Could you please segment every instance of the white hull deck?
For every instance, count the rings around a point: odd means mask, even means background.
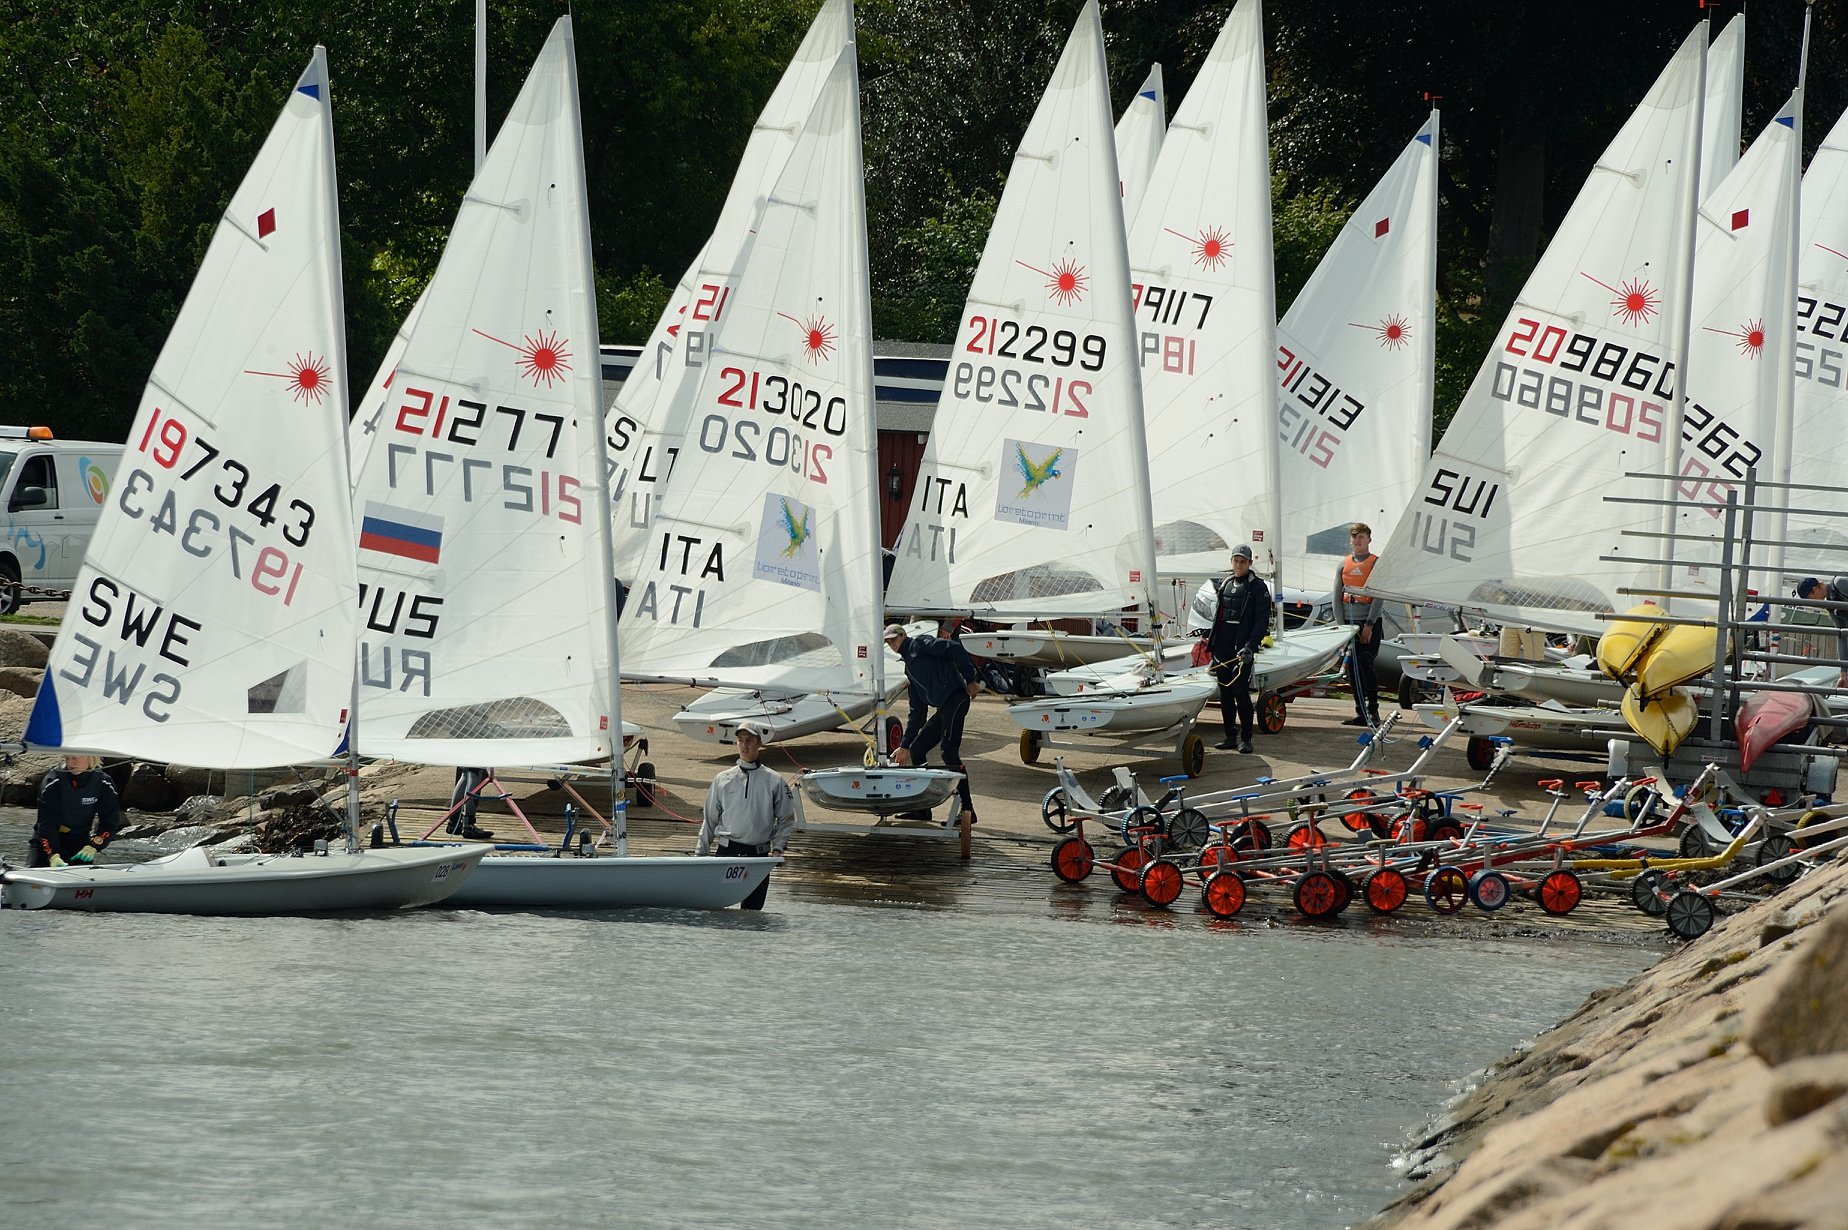
[[[1331,670],[1353,636],[1353,627],[1328,625],[1286,631],[1275,645],[1260,651],[1255,661],[1254,691],[1261,692],[1279,689]],[[1127,691],[1153,673],[1146,659],[1130,657],[1094,666],[1047,674],[1046,685],[1057,696],[1079,697],[1098,692]],[[1164,683],[1171,684],[1183,679],[1212,681],[1211,671],[1191,665],[1192,640],[1166,646],[1163,661]]]
[[[723,909],[738,905],[784,860],[778,857],[578,857],[493,853],[484,858],[458,891],[443,903],[446,907],[480,909],[627,909],[636,908]]]
[[[903,811],[924,811],[935,807],[953,794],[963,775],[947,769],[892,767],[873,768],[838,768],[809,771],[798,778],[798,784],[806,797],[820,806],[835,810],[887,815]]]
[[[1458,706],[1447,704],[1419,704],[1415,708],[1424,724],[1440,729],[1456,716],[1463,718],[1458,732],[1470,737],[1506,737],[1519,747],[1580,752],[1604,750],[1610,738],[1632,736],[1624,716],[1615,709],[1554,707],[1535,705],[1471,704]]]
[[[264,916],[402,909],[441,903],[461,887],[487,854],[487,847],[374,848],[317,855],[214,853],[199,847],[145,863],[47,869],[10,869],[0,876],[0,897],[11,908],[205,915]]]
[[[874,714],[877,700],[869,694],[808,694],[794,697],[772,699],[747,690],[723,688],[711,690],[673,715],[672,721],[678,733],[701,742],[729,744],[738,723],[748,720],[765,725],[770,730],[769,742],[785,741],[835,730],[847,724],[861,724]],[[898,673],[899,685],[889,689],[886,703],[889,708],[903,691],[903,670]]]
[[[1015,703],[1008,707],[1009,716],[1022,730],[1050,732],[1143,732],[1163,730],[1194,719],[1206,701],[1216,693],[1218,687],[1210,678],[1188,676],[1125,691],[1110,691],[1099,688],[1081,696],[1055,697]]]
[[[965,648],[974,656],[1006,663],[1052,669],[1077,667],[1121,659],[1128,655],[1153,655],[1153,642],[1146,638],[1117,635],[1075,634],[1053,629],[1009,629],[968,635],[963,638]]]

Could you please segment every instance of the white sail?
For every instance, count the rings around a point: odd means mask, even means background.
[[[365,470],[370,451],[378,438],[378,425],[383,422],[397,368],[409,339],[415,331],[429,292],[427,283],[393,338],[355,412],[356,425],[349,437],[349,465],[354,476]]]
[[[318,47],[242,183],[234,193],[145,388],[112,491],[89,547],[26,731],[27,744],[224,768],[275,766],[329,757],[339,744],[350,699],[354,631],[352,533],[344,437],[347,397],[333,140],[325,51]]]
[[[1718,186],[1739,160],[1741,149],[1745,14],[1741,12],[1733,17],[1708,49],[1706,60],[1706,96],[1703,114],[1700,177],[1700,199],[1704,201],[1710,192]]]
[[[890,584],[887,602],[893,609],[1024,616],[1113,612],[1145,602],[1152,569],[1147,470],[1123,222],[1101,30],[1093,0],[1080,16],[1016,153],[963,314]]]
[[[1618,589],[1659,575],[1643,565],[1600,563],[1603,554],[1637,554],[1620,529],[1659,530],[1659,508],[1606,504],[1606,494],[1661,498],[1663,484],[1622,478],[1626,471],[1662,472],[1674,398],[1674,306],[1685,294],[1686,235],[1695,186],[1689,173],[1699,136],[1704,25],[1686,40],[1596,165],[1510,312],[1369,580],[1372,593],[1473,609],[1518,622],[1601,630],[1590,613],[1614,607]]]
[[[600,515],[600,379],[574,61],[568,17],[557,22],[467,193],[378,417],[363,426],[377,436],[354,483],[360,565],[360,749],[370,755],[446,764],[530,764],[606,756],[612,743],[604,528]]]
[[[1256,0],[1239,0],[1169,126],[1162,153],[1129,236],[1139,353],[1145,400],[1159,566],[1165,575],[1223,573],[1230,546],[1252,542],[1260,571],[1275,578],[1279,566],[1276,329],[1261,4]]]
[[[1702,548],[1701,540],[1716,541],[1725,534],[1724,511],[1728,494],[1743,496],[1747,470],[1756,466],[1762,479],[1780,480],[1773,449],[1792,411],[1796,290],[1794,254],[1801,159],[1800,91],[1789,100],[1737,164],[1703,200],[1698,216],[1685,411],[1675,471],[1684,477],[1677,487],[1675,558],[1682,562],[1671,588],[1706,592],[1717,587],[1720,550]],[[1770,541],[1783,538],[1782,525],[1761,522],[1754,535]]]
[[[803,691],[873,692],[882,649],[872,457],[876,444],[857,79],[851,43],[838,58],[777,179],[767,194],[710,350],[674,479],[660,495],[651,536],[621,621],[626,674]]]
[[[1820,144],[1802,180],[1798,284],[1794,354],[1795,393],[1791,482],[1829,487],[1836,493],[1803,492],[1792,496],[1790,504],[1848,511],[1848,452],[1848,113],[1844,113]],[[1848,523],[1841,518],[1791,517],[1791,539],[1848,545]],[[1820,566],[1804,571],[1837,571],[1798,547],[1789,552],[1793,566],[1807,559]]]
[[[1117,122],[1114,133],[1124,214],[1126,220],[1133,220],[1158,158],[1166,127],[1166,104],[1161,64],[1155,63]]]
[[[727,310],[733,285],[762,200],[781,171],[829,73],[853,35],[852,0],[825,0],[754,126],[712,234],[676,286],[640,357],[606,417],[617,576],[631,579],[647,544],[655,494],[675,464],[692,398],[701,380],[714,331]]]
[[[1430,448],[1436,305],[1435,283],[1438,114],[1435,110],[1367,197],[1359,204],[1278,326],[1279,434],[1284,491],[1283,550],[1292,561],[1313,557],[1303,575],[1310,585],[1333,577],[1337,559],[1349,550],[1347,526],[1365,520],[1381,543],[1389,537],[1423,472]]]

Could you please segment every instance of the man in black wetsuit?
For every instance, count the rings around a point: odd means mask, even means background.
[[[1216,748],[1251,753],[1255,722],[1255,708],[1251,692],[1255,657],[1269,629],[1272,602],[1267,583],[1252,570],[1253,550],[1243,543],[1231,551],[1232,575],[1216,583],[1217,599],[1213,624],[1206,635],[1220,695],[1225,737]]]

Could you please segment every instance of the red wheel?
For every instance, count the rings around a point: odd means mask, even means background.
[[[1479,772],[1487,772],[1494,760],[1496,745],[1491,739],[1485,736],[1471,736],[1468,741],[1465,749],[1466,761],[1470,768]]]
[[[1137,892],[1139,888],[1141,868],[1147,860],[1141,848],[1136,846],[1129,846],[1121,849],[1110,859],[1113,865],[1111,875],[1117,886],[1122,892],[1129,893]]]
[[[1370,812],[1363,810],[1351,810],[1342,814],[1340,818],[1343,825],[1353,832],[1359,832],[1370,828]],[[1358,788],[1350,791],[1344,796],[1346,800],[1359,804],[1363,808],[1378,801],[1378,796],[1371,791],[1364,788]]]
[[[1299,878],[1294,895],[1296,907],[1308,918],[1325,918],[1336,912],[1341,895],[1341,889],[1334,876],[1325,871],[1311,871]]]
[[[1051,857],[1051,863],[1056,875],[1062,880],[1071,883],[1077,883],[1088,877],[1094,868],[1094,850],[1082,837],[1069,837],[1055,845]]]
[[[1266,692],[1261,694],[1256,705],[1258,726],[1267,734],[1278,734],[1284,729],[1287,719],[1286,701],[1274,692]]]
[[[1219,918],[1229,918],[1241,910],[1246,900],[1246,886],[1244,880],[1235,870],[1221,870],[1209,876],[1205,883],[1202,900],[1208,912]]]
[[[1179,896],[1184,886],[1184,874],[1178,864],[1166,858],[1156,858],[1148,863],[1141,871],[1138,885],[1140,893],[1153,905],[1164,908],[1170,906]]]
[[[1404,874],[1392,866],[1375,871],[1364,883],[1363,890],[1368,906],[1376,913],[1389,914],[1401,907],[1409,896],[1409,885]]]
[[[902,742],[904,730],[904,724],[895,717],[888,716],[886,720],[886,749],[890,751],[899,748]]]
[[[1294,850],[1302,850],[1321,847],[1328,844],[1328,838],[1312,824],[1304,823],[1293,826],[1287,833],[1285,839],[1285,847]]]
[[[1427,825],[1425,820],[1415,814],[1399,817],[1391,823],[1390,837],[1401,844],[1421,842],[1427,840]]]
[[[1574,871],[1559,868],[1547,874],[1540,883],[1537,893],[1538,901],[1544,911],[1554,915],[1564,915],[1572,911],[1582,899],[1582,883]]]
[[[1424,894],[1428,903],[1435,912],[1447,915],[1458,913],[1469,900],[1468,878],[1461,869],[1450,865],[1442,865],[1431,872],[1424,883]]]
[[[1217,872],[1232,868],[1238,862],[1238,851],[1232,847],[1221,843],[1216,842],[1206,846],[1199,853],[1199,870],[1202,881],[1209,879]]]
[[[1352,879],[1343,871],[1331,868],[1329,873],[1334,879],[1339,890],[1338,901],[1332,913],[1338,915],[1344,912],[1352,901],[1356,890]]]
[[[1463,838],[1463,828],[1454,820],[1446,818],[1431,823],[1427,831],[1427,839],[1435,841],[1457,841]]]

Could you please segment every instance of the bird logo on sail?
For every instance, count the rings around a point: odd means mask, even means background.
[[[761,510],[752,574],[752,579],[816,591],[821,589],[820,552],[816,531],[821,523],[815,516],[814,509],[798,500],[772,492],[765,494]]]
[[[1023,447],[1016,445],[1016,463],[1024,479],[1025,484],[1019,493],[1020,497],[1027,497],[1038,491],[1043,484],[1061,475],[1056,465],[1063,453],[1063,449],[1056,449],[1039,464],[1032,461]]]
[[[783,527],[790,540],[781,552],[784,558],[794,558],[810,537],[810,522],[811,510],[804,508],[799,520],[786,499],[780,502]]]
[[[1067,529],[1079,450],[1068,445],[1057,445],[1008,439],[1003,441],[999,470],[1003,473],[996,486],[996,519],[1030,526]]]

